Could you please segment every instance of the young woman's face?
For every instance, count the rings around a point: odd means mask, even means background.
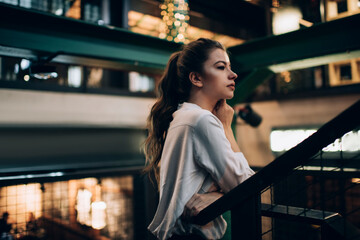
[[[235,88],[235,79],[237,78],[237,74],[232,71],[228,55],[224,50],[217,48],[212,50],[207,61],[204,64],[203,68],[203,72],[201,76],[203,84],[202,90],[209,98],[217,101],[223,99],[230,99],[233,97]]]

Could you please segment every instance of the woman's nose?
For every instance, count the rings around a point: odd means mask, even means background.
[[[230,69],[229,79],[231,80],[235,80],[238,76],[236,73],[231,70]]]

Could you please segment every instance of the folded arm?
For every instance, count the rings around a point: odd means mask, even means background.
[[[198,215],[200,211],[201,211],[221,197],[223,196],[223,193],[219,192],[208,192],[210,193],[198,194],[194,194],[190,200],[189,200],[185,206],[184,213],[183,211],[183,216],[187,219],[194,216]]]

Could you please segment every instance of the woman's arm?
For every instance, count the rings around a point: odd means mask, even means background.
[[[221,100],[216,106],[213,111],[213,114],[222,122],[224,129],[225,135],[231,146],[232,152],[241,152],[239,147],[235,139],[231,126],[232,121],[234,112],[233,108],[228,105],[225,100]],[[198,194],[194,194],[192,198],[188,202],[185,207],[183,215],[187,218],[189,217],[196,216],[200,211],[204,209],[211,204],[224,195],[224,193],[220,192],[218,188],[210,191],[208,193]]]
[[[191,216],[196,216],[201,211],[214,202],[218,199],[223,196],[223,193],[219,192],[208,192],[210,193],[198,194],[194,194],[190,200],[187,203],[184,210],[183,215],[186,218],[193,217]]]
[[[244,181],[254,173],[249,166],[249,164],[237,145],[231,129],[231,123],[233,116],[233,109],[223,101],[219,103],[217,109],[216,107],[212,113],[217,115],[205,115],[200,119],[199,119],[193,132],[194,146],[194,152],[195,160],[199,166],[207,171],[213,179],[225,193]]]

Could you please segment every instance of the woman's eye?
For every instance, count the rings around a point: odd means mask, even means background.
[[[225,69],[225,66],[219,66],[216,68],[223,70]]]

